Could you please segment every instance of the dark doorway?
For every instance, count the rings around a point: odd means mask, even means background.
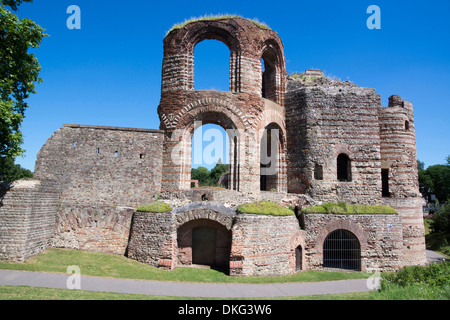
[[[349,158],[346,154],[340,154],[337,158],[337,180],[343,182],[348,182],[352,180],[351,177],[351,162]]]
[[[192,240],[192,264],[209,265],[215,265],[216,249],[216,231],[214,228],[206,227],[201,227],[193,229]]]
[[[332,268],[361,271],[361,253],[359,240],[353,233],[347,230],[339,229],[330,233],[325,240],[323,246],[323,268]]]
[[[389,169],[382,169],[381,173],[382,183],[382,197],[390,197],[389,184]]]
[[[302,270],[302,247],[300,246],[298,246],[295,251],[296,265],[296,272]]]

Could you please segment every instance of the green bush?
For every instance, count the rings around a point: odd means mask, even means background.
[[[426,236],[426,245],[428,249],[436,251],[450,256],[450,245],[449,247],[450,239],[450,203],[448,202],[443,205],[440,208],[429,221],[429,232]]]
[[[341,202],[339,203],[327,203],[322,205],[314,206],[302,209],[302,213],[315,213],[338,214],[398,214],[393,208],[386,206],[380,206],[358,205],[349,205]]]
[[[153,203],[140,206],[135,210],[139,212],[144,212],[161,213],[168,212],[172,211],[172,207],[168,204],[165,203],[161,201],[156,201]]]
[[[395,273],[383,274],[379,290],[380,296],[389,299],[450,299],[450,262],[443,262],[441,263],[436,263],[426,266],[409,266]]]
[[[444,262],[440,263],[434,263],[428,266],[409,266],[395,273],[384,274],[382,278],[381,289],[382,291],[384,286],[391,284],[396,284],[400,286],[417,285],[428,285],[434,287],[439,286],[443,286],[450,283],[450,262]]]
[[[270,201],[264,201],[256,203],[249,203],[238,206],[237,210],[239,213],[246,214],[271,215],[276,216],[288,216],[295,215],[294,211],[290,209],[277,204]]]

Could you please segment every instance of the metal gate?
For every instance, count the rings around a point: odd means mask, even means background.
[[[324,241],[323,250],[323,268],[332,268],[361,271],[361,253],[359,241],[355,235],[347,230],[339,229],[330,233]]]

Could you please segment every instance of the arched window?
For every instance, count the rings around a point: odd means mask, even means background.
[[[405,131],[409,131],[410,125],[409,121],[407,119],[405,122]]]
[[[323,268],[332,268],[352,270],[361,270],[361,254],[360,243],[357,237],[350,231],[342,229],[338,229],[330,233],[325,240],[323,246]]]
[[[265,129],[260,141],[260,191],[279,191],[282,166],[281,166],[283,154],[283,137],[281,127],[275,123],[270,123]]]
[[[268,47],[264,52],[261,58],[262,80],[262,88],[261,93],[262,97],[272,101],[277,102],[277,85],[278,81],[277,76],[277,58],[276,54],[274,50]]]
[[[351,173],[351,162],[347,154],[341,153],[337,158],[337,180],[343,182],[348,182],[352,180]]]
[[[228,91],[230,84],[230,51],[226,45],[222,42],[217,40],[205,40],[195,45],[194,72],[195,72],[194,81],[194,86],[195,90],[207,90]]]

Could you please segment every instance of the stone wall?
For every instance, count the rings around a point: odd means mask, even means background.
[[[39,179],[57,181],[62,187],[61,202],[70,204],[118,206],[135,206],[152,200],[155,194],[161,190],[162,147],[163,139],[163,133],[158,130],[76,125],[65,125],[55,132],[43,147],[38,154],[35,169],[35,177]]]
[[[422,205],[422,199],[418,197],[414,198],[383,198],[384,204],[390,206],[398,212],[401,217],[402,221],[403,244],[404,260],[404,266],[415,265],[423,265],[427,263],[426,256],[425,233]]]
[[[217,230],[217,238],[213,267],[229,267],[229,274],[233,276],[262,276],[291,274],[295,272],[295,249],[300,245],[304,246],[302,232],[299,227],[298,221],[294,216],[282,217],[251,215],[236,215],[235,208],[228,208],[218,203],[211,202],[205,203],[195,202],[166,213],[144,213],[136,212],[133,219],[133,223],[128,250],[128,257],[154,266],[171,270],[178,265],[192,265],[192,231],[198,227],[209,227]]]
[[[114,206],[90,206],[62,204],[60,203],[56,216],[56,233],[53,242],[53,247],[76,249],[124,255],[127,249],[134,208]]]
[[[401,217],[395,214],[383,215],[378,214],[366,215],[312,214],[305,214],[304,219],[306,234],[305,242],[306,244],[306,261],[311,270],[318,270],[322,269],[323,263],[323,244],[327,236],[334,230],[342,229],[350,231],[358,238],[361,248],[361,270],[369,272],[380,271],[396,271],[403,266],[403,243],[402,224]]]
[[[55,233],[55,219],[59,193],[58,184],[49,181],[27,180],[21,180],[11,183],[4,183],[0,185],[0,260],[9,260],[21,262],[51,247],[52,243],[52,239]]]
[[[288,88],[286,99],[287,161],[288,193],[308,193],[312,198],[325,202],[338,202],[376,204],[380,202],[381,196],[381,174],[380,167],[381,163],[378,112],[381,101],[374,89],[362,88],[348,81],[341,82],[324,78],[299,79],[290,77],[288,83]],[[339,181],[337,175],[337,159],[340,154],[346,155],[350,161],[349,169],[350,177],[345,181]]]
[[[171,270],[176,266],[176,235],[175,218],[172,212],[162,213],[152,213],[136,212],[133,218],[133,222],[127,254],[128,258],[160,268]]]
[[[35,178],[57,182],[62,187],[56,219],[56,234],[54,246],[73,248],[120,254],[124,254],[127,246],[133,209],[128,208],[153,202],[161,187],[163,133],[158,130],[76,125],[65,125],[55,132],[39,152],[36,163]]]
[[[298,221],[294,216],[280,217],[242,214],[237,216],[232,231],[232,243],[230,269],[230,275],[237,276],[276,276],[293,274],[295,271],[295,249],[302,244],[302,233],[300,229]]]

